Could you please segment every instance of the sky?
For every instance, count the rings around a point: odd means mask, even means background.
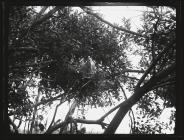
[[[122,25],[122,17],[124,17],[131,20],[132,25],[132,29],[130,30],[135,31],[136,31],[138,30],[136,29],[141,27],[141,24],[140,17],[142,13],[141,10],[142,10],[146,7],[140,6],[110,6],[97,6],[93,8],[95,9],[93,10],[95,10],[100,13],[102,13],[102,17],[108,21],[112,23],[116,23],[120,25]]]
[[[97,6],[93,6],[92,9],[96,12],[101,14],[104,19],[112,23],[116,23],[120,25],[122,25],[121,19],[124,17],[131,20],[131,30],[136,32],[139,27],[140,29],[142,23],[140,18],[141,18],[142,11],[147,10],[147,8],[143,6]],[[97,108],[93,108],[88,110],[86,115],[86,119],[93,120],[98,119],[114,106],[110,107],[102,108],[95,109]],[[119,126],[116,132],[116,134],[128,134],[130,131],[130,126],[129,128],[130,123],[128,113],[127,114],[120,125]],[[69,109],[70,105],[66,102],[59,107],[58,112],[56,116],[56,120],[62,118],[63,120],[65,116]],[[88,132],[95,133],[103,133],[103,131],[100,125],[93,125],[89,124],[91,125],[84,125],[82,126],[86,126]],[[130,60],[134,67],[137,67],[139,62],[140,58],[139,56],[132,56],[132,54],[128,54],[130,55],[129,61]],[[167,119],[169,114],[170,116],[170,111],[166,110],[167,111],[164,110],[162,115],[160,119],[165,120],[166,122],[166,117]],[[54,110],[53,108],[48,108],[48,114],[46,115],[49,119],[50,121],[53,116]],[[116,110],[105,119],[105,123],[110,123],[111,120],[117,111],[118,110]],[[132,95],[124,88],[127,95],[128,96]],[[116,102],[115,106],[116,105],[120,103],[121,102]],[[79,8],[75,7],[75,9],[82,10]],[[74,116],[78,113],[75,111]],[[134,111],[136,106],[134,106],[133,109]],[[61,113],[62,115],[64,117],[61,117]],[[139,75],[134,75],[137,76]]]

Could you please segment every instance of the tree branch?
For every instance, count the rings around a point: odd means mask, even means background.
[[[16,126],[10,118],[9,116],[8,119],[9,123],[14,127],[12,128],[16,131],[14,132],[18,134],[19,133],[18,130],[17,126]]]
[[[43,7],[37,15],[36,18],[37,21],[47,9],[48,7],[48,6],[43,6]]]
[[[51,127],[55,119],[56,114],[59,106],[63,103],[63,101],[59,101],[61,102],[56,106],[54,114],[51,122],[47,130],[49,130]],[[61,100],[62,100],[62,99],[61,98]]]
[[[154,84],[158,82],[162,79],[164,78],[169,74],[175,70],[176,65],[174,63],[173,65],[169,67],[165,70],[159,73],[154,77],[151,78],[145,85],[141,87],[136,89],[134,94],[129,98],[112,109],[104,115],[99,119],[95,121],[93,120],[88,120],[74,119],[77,121],[81,123],[94,124],[94,123],[97,124],[101,122],[103,122],[104,118],[106,117],[118,108],[120,107],[120,108],[113,119],[110,124],[105,131],[104,134],[113,134],[116,130],[119,125],[126,114],[131,107],[146,93],[151,89]],[[62,127],[66,126],[68,122],[67,121],[69,120],[65,120],[65,121],[55,126],[54,126],[48,131],[45,133],[51,133],[61,127]]]
[[[32,134],[35,123],[36,116],[37,110],[37,106],[34,106],[33,109],[34,109],[33,114],[33,116],[30,130],[31,134]],[[39,100],[39,98],[41,94],[41,93],[38,89],[38,94],[35,100],[36,105],[37,104]]]
[[[35,106],[43,105],[49,102],[51,102],[61,97],[62,99],[62,95],[63,96],[65,95],[61,94],[57,96],[49,99],[47,100],[42,101],[34,105]]]
[[[74,113],[75,108],[77,104],[76,100],[75,100],[72,105],[67,114],[64,121],[59,124],[58,124],[54,126],[50,127],[50,129],[46,129],[48,130],[44,133],[46,134],[50,134],[54,131],[60,128],[61,130],[60,129],[61,133],[66,126],[70,120],[70,116]]]
[[[74,121],[78,122],[76,123],[90,124],[97,124],[102,126],[103,129],[106,125],[107,126],[109,125],[105,123],[101,120],[90,120],[78,119],[74,119]]]
[[[152,61],[152,62],[148,69],[147,69],[143,75],[138,82],[136,86],[136,88],[139,88],[142,83],[145,79],[146,77],[154,67],[159,60],[160,60],[164,53],[170,49],[170,46],[167,47],[157,56],[158,57],[154,59],[156,60]]]
[[[133,95],[121,104],[119,109],[115,116],[112,120],[108,127],[105,131],[104,134],[114,134],[119,125],[126,114],[129,110],[145,93],[149,92],[156,83],[160,81],[164,78],[170,74],[175,70],[176,66],[176,64],[173,64],[173,65],[164,70],[153,77],[146,83],[141,87],[135,89],[135,91]]]
[[[120,107],[123,102],[113,108],[111,109],[101,117],[98,121],[102,122],[100,121],[102,121],[110,114]]]
[[[105,23],[118,30],[129,33],[129,34],[133,34],[134,35],[143,37],[147,38],[147,37],[141,34],[131,31],[121,27],[119,27],[115,25],[114,25],[111,23],[105,20],[96,14],[94,13],[88,8],[84,6],[80,6],[80,8],[88,14],[89,14],[95,17],[101,21]]]
[[[33,22],[30,28],[32,28],[39,24],[40,24],[49,18],[57,11],[62,7],[59,6],[54,7],[52,10],[51,10],[45,15],[41,18],[39,19],[36,18],[37,20]],[[39,15],[38,14],[38,16],[39,16]]]
[[[126,69],[122,71],[125,72],[131,72],[140,73],[144,73],[146,71],[142,70],[134,70],[130,69]]]
[[[50,134],[54,131],[60,128],[65,126],[68,122],[64,121],[52,127],[48,130],[44,133],[46,134]]]
[[[54,126],[45,132],[46,134],[50,134],[54,131],[60,128],[62,128],[66,126],[70,120],[72,120],[77,123],[90,124],[97,124],[101,125],[104,129],[104,125],[105,126],[109,125],[100,120],[91,120],[77,119],[71,118],[71,117],[70,115],[69,119],[62,122],[61,123]]]
[[[71,121],[70,120],[70,119],[74,112],[77,105],[77,101],[75,99],[71,106],[66,116],[65,117],[64,123],[65,122]],[[63,131],[66,127],[68,123],[67,123],[60,128],[60,133],[64,132]]]
[[[135,116],[134,116],[134,113],[131,107],[130,110],[132,114],[133,120],[132,119],[129,111],[130,120],[131,120],[131,126],[132,126],[132,123],[133,123],[133,127],[135,127]],[[123,93],[126,100],[129,99],[127,98],[126,94],[122,86],[121,85],[118,81],[119,85],[122,91],[123,91]],[[133,121],[133,122],[132,122]],[[132,128],[132,127],[131,128]]]
[[[19,123],[17,127],[18,129],[22,123],[22,120],[23,116],[21,116],[20,120],[19,118]]]
[[[78,119],[73,119],[78,123],[91,124],[100,124],[101,121],[97,120],[92,120]]]

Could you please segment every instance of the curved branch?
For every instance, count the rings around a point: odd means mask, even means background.
[[[101,21],[105,23],[118,30],[126,32],[130,34],[132,34],[138,36],[144,37],[147,38],[147,37],[141,34],[131,31],[121,27],[119,27],[115,25],[114,25],[111,23],[105,20],[96,14],[94,13],[88,8],[84,6],[80,6],[80,8],[88,14],[89,14],[95,17]]]

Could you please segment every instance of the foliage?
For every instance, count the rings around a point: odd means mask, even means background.
[[[145,12],[142,19],[143,21],[143,30],[138,30],[143,34],[149,35],[151,39],[150,40],[136,39],[135,37],[135,42],[139,45],[144,46],[144,51],[141,53],[142,57],[140,62],[140,66],[145,69],[147,68],[150,61],[155,59],[155,56],[159,54],[165,47],[171,47],[164,55],[157,63],[157,64],[151,72],[150,77],[161,71],[165,69],[172,64],[176,62],[176,17],[175,13],[173,9],[166,9],[166,7],[150,7],[150,12]],[[132,133],[161,133],[161,129],[165,124],[159,122],[152,126],[148,124],[151,120],[155,120],[160,114],[163,110],[157,105],[159,105],[156,100],[161,98],[164,102],[163,106],[167,108],[168,107],[175,107],[176,103],[176,90],[175,92],[176,86],[176,72],[164,79],[153,87],[151,92],[149,92],[145,95],[141,99],[138,104],[137,109],[145,113],[143,116],[144,119],[148,114],[147,122],[145,122],[144,127],[138,124],[136,130]],[[139,118],[136,122],[138,123],[143,118]],[[156,109],[152,105],[156,103]],[[173,121],[175,120],[170,120]]]
[[[10,24],[9,49],[17,49],[23,47],[30,47],[40,50],[36,52],[28,51],[14,51],[9,53],[9,66],[14,67],[15,64],[19,66],[35,63],[35,66],[25,67],[21,67],[21,69],[10,69],[11,78],[19,75],[20,78],[28,77],[28,73],[34,73],[41,76],[40,86],[53,89],[59,86],[60,89],[64,90],[66,94],[66,98],[71,99],[75,97],[79,98],[82,102],[86,100],[88,96],[91,97],[88,102],[94,102],[91,104],[95,105],[100,103],[101,92],[96,92],[102,87],[98,87],[99,83],[99,79],[103,78],[103,79],[112,81],[112,88],[106,90],[114,91],[114,96],[118,97],[118,92],[115,91],[116,87],[115,83],[115,77],[112,72],[119,67],[118,63],[123,57],[123,53],[119,49],[118,43],[116,39],[116,31],[110,31],[100,22],[92,16],[82,15],[78,15],[78,11],[73,13],[69,7],[59,11],[57,16],[53,17],[49,20],[44,21],[42,25],[32,28],[25,36],[21,36],[26,31],[33,20],[31,16],[32,13],[31,8],[21,7],[12,7],[10,11]],[[79,61],[83,58],[89,57],[90,56],[95,62],[99,70],[93,79],[82,79],[81,75],[77,73],[76,69],[79,69]],[[108,72],[108,77],[99,77],[99,75],[103,75]],[[81,89],[81,86],[90,81],[85,88]],[[43,64],[49,60],[51,64]],[[72,86],[72,91],[68,92]],[[79,41],[79,45],[75,43]],[[40,68],[38,64],[42,64]],[[17,87],[20,84],[16,83]],[[43,87],[41,90],[45,90]],[[11,81],[11,83],[16,81]]]
[[[69,101],[73,99],[77,100],[78,104],[78,108],[88,105],[95,107],[102,107],[112,105],[111,97],[119,101],[121,90],[120,83],[126,85],[131,93],[134,92],[137,79],[129,79],[129,73],[124,71],[132,68],[127,56],[126,51],[131,49],[132,42],[143,47],[143,50],[136,50],[136,53],[142,57],[140,63],[140,68],[145,71],[150,66],[150,62],[155,60],[156,56],[162,52],[166,47],[171,47],[157,63],[152,71],[148,75],[143,83],[149,82],[149,78],[153,77],[158,73],[166,69],[171,65],[176,62],[176,18],[173,10],[165,10],[160,7],[150,7],[151,11],[143,13],[143,27],[137,32],[148,36],[148,38],[136,37],[130,34],[119,31],[106,25],[98,19],[93,16],[86,14],[82,14],[70,7],[61,8],[53,15],[48,19],[45,20],[40,24],[32,26],[36,19],[37,14],[33,6],[10,6],[9,11],[9,19],[8,62],[9,66],[8,77],[8,115],[23,116],[29,120],[28,126],[44,131],[46,128],[43,122],[44,116],[39,115],[35,116],[37,108],[38,98],[43,102],[62,94],[60,101]],[[174,91],[176,87],[176,73],[172,73],[151,88],[151,91],[143,96],[137,105],[137,110],[143,112],[143,117],[149,117],[143,126],[139,121],[140,117],[136,119],[135,127],[133,129],[133,133],[161,133],[160,126],[166,125],[159,122],[152,126],[149,124],[149,120],[153,120],[160,115],[162,110],[156,100],[161,99],[165,100],[164,107],[174,107],[176,102]],[[90,57],[94,63],[96,68],[96,73],[89,77],[84,77],[80,71],[82,61],[86,61]],[[122,23],[127,30],[131,29],[130,20],[123,18]],[[28,94],[36,88],[38,93],[42,93],[40,97]],[[75,129],[76,125],[71,125],[66,133]],[[79,133],[84,133],[84,129],[81,129]],[[43,110],[45,109],[45,104],[42,104]],[[51,101],[47,104],[51,105],[53,101]],[[33,98],[35,103],[30,99]],[[82,114],[83,118],[86,115]]]

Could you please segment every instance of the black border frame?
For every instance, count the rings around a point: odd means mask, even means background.
[[[101,135],[97,134],[81,135],[31,135],[29,134],[13,135],[9,133],[8,121],[7,106],[7,89],[8,65],[7,61],[8,33],[8,5],[36,5],[34,6],[42,5],[50,5],[79,6],[84,5],[88,6],[92,5],[94,6],[96,5],[101,6],[105,4],[101,1],[93,1],[95,2],[87,1],[76,1],[78,0],[73,1],[45,0],[40,1],[36,0],[32,1],[26,0],[3,0],[1,3],[1,22],[2,20],[1,29],[1,40],[2,44],[1,51],[2,59],[1,77],[2,75],[1,86],[2,91],[1,98],[2,111],[1,116],[2,120],[3,136],[8,139],[12,136],[15,136],[19,138],[28,138],[27,136],[34,138],[38,136],[40,138],[55,137],[59,139],[62,138],[90,138],[94,139],[95,138],[104,138],[104,139],[108,138],[119,139],[124,138],[133,140],[138,138],[143,139],[165,139],[169,140],[170,139],[182,139],[183,137],[183,110],[183,96],[182,91],[184,91],[182,80],[183,76],[183,70],[184,72],[183,65],[183,48],[182,46],[183,42],[182,38],[184,34],[183,33],[183,17],[182,6],[184,9],[184,3],[182,3],[182,0],[160,0],[162,1],[156,0],[134,0],[108,1],[103,2],[115,2],[116,3],[111,5],[116,6],[122,3],[123,1],[123,5],[128,6],[128,5],[133,6],[151,6],[155,5],[164,6],[173,6],[176,8],[177,20],[177,62],[176,60],[177,66],[177,87],[176,91],[177,95],[176,112],[176,125],[175,134],[170,134],[148,135],[133,135],[129,134]]]

